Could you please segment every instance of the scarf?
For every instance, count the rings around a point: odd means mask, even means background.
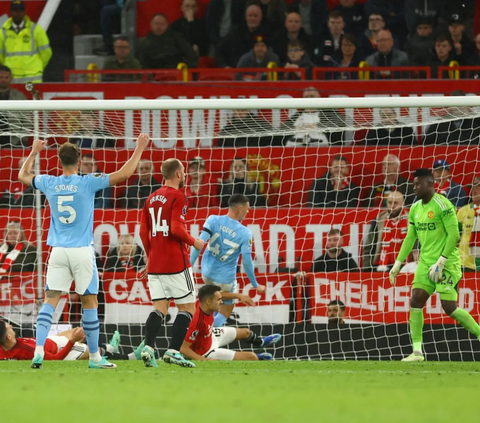
[[[120,262],[123,268],[127,270],[128,270],[134,269],[134,261],[133,257],[129,257],[129,259],[128,260],[124,259],[126,258],[120,257]]]
[[[377,186],[375,189],[373,203],[373,207],[386,207],[386,201],[389,194],[397,190],[396,184],[388,185],[385,181],[385,185]]]
[[[0,273],[7,273],[12,265],[15,261],[25,245],[22,243],[17,243],[15,247],[8,253],[9,244],[5,243],[0,247],[0,263],[2,263],[0,269]]]
[[[408,230],[408,214],[403,210],[400,215],[395,218],[386,218],[382,234],[380,256],[378,262],[378,266],[390,266],[394,264],[400,250],[400,248]]]
[[[341,184],[340,185],[339,189],[340,191],[345,189],[348,188],[349,184],[350,183],[348,178],[344,178]],[[335,188],[335,178],[332,178],[330,182],[333,188],[334,190]]]
[[[442,195],[446,197],[447,196],[447,192],[450,187],[450,180],[448,179],[441,188],[439,187],[438,183],[435,183],[435,190],[437,193]]]
[[[474,207],[474,215],[471,235],[469,245],[469,251],[470,255],[474,258],[477,266],[479,265],[480,257],[480,207]]]

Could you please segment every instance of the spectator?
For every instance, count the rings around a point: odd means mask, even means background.
[[[453,51],[456,59],[461,65],[465,65],[471,57],[475,54],[476,46],[474,42],[464,33],[465,29],[464,23],[457,17],[449,22],[448,28],[453,44]]]
[[[297,40],[293,40],[288,43],[287,48],[287,60],[283,67],[293,69],[305,68],[305,78],[308,80],[312,79],[312,70],[315,65],[310,61],[309,56],[306,52],[302,44]],[[292,71],[284,74],[283,78],[287,80],[301,80],[301,73]]]
[[[340,4],[336,5],[333,10],[339,11],[342,15],[345,23],[345,33],[352,33],[358,35],[362,34],[365,30],[367,25],[364,18],[364,5],[356,3],[356,0],[340,0]]]
[[[480,33],[475,36],[474,40],[476,48],[474,53],[472,55],[467,62],[467,65],[472,66],[480,66]],[[478,76],[478,72],[477,70],[477,74]]]
[[[386,201],[389,194],[396,191],[400,192],[404,197],[404,202],[406,207],[409,207],[414,203],[415,197],[412,184],[408,180],[400,174],[400,161],[398,157],[392,154],[387,154],[382,161],[382,167],[383,183],[374,185],[368,197],[366,206],[370,208],[375,207],[386,207]]]
[[[261,36],[256,36],[253,42],[253,48],[239,59],[237,66],[237,68],[267,68],[268,64],[272,62],[277,65],[280,64],[279,57],[269,48],[266,37]],[[236,80],[245,80],[249,81],[254,80],[267,80],[267,72],[247,73],[240,72],[236,74]]]
[[[358,265],[353,259],[350,253],[346,252],[343,248],[344,240],[342,231],[338,229],[331,229],[327,234],[327,240],[325,248],[325,253],[321,256],[315,259],[311,271],[314,272],[343,272],[358,271]]]
[[[17,112],[3,111],[0,115],[0,133],[7,132],[24,132],[26,135],[33,130],[32,120],[29,116],[28,112]],[[11,87],[12,77],[11,70],[6,66],[0,66],[0,100],[26,100],[25,94]],[[0,135],[0,148],[9,147],[26,147],[28,140],[28,136],[6,135]]]
[[[267,121],[259,118],[247,110],[233,110],[233,116],[221,130],[219,135],[218,142],[218,147],[255,147],[264,146],[281,145],[281,140],[277,140],[278,137],[273,137],[272,134],[273,129]]]
[[[300,14],[296,12],[289,12],[285,19],[285,24],[283,28],[275,33],[272,44],[273,49],[280,58],[281,62],[284,63],[288,61],[288,43],[294,41],[298,41],[311,58],[313,55],[314,48],[312,39],[306,32],[302,25],[302,20]]]
[[[405,0],[404,2],[405,18],[408,30],[410,34],[414,34],[416,24],[420,18],[427,18],[432,19],[432,22],[437,22],[441,12],[442,5],[443,1],[433,0]]]
[[[100,169],[98,168],[97,161],[92,154],[84,154],[81,158],[80,169],[79,174],[81,175],[96,174],[100,175],[101,173]],[[102,209],[107,208],[111,208],[112,206],[111,200],[112,196],[112,190],[110,186],[104,189],[97,191],[95,195],[94,208]]]
[[[323,36],[327,29],[327,25],[328,11],[326,3],[326,0],[311,0],[310,17],[311,31],[311,35],[313,40],[322,40]],[[301,2],[304,3],[304,1]],[[302,21],[305,22],[305,20]]]
[[[408,213],[404,208],[404,195],[399,191],[392,191],[387,197],[386,206],[371,223],[366,239],[363,257],[363,269],[370,271],[378,271],[387,272],[394,264],[402,243],[406,235],[408,227]]]
[[[358,206],[360,194],[360,188],[353,183],[349,177],[349,166],[345,157],[341,156],[335,156],[332,160],[329,170],[319,179],[315,180],[312,184],[309,194],[308,205],[310,207],[353,208]]]
[[[103,46],[97,49],[93,49],[95,54],[103,56],[108,56],[114,54],[114,47],[113,36],[115,24],[118,23],[124,4],[124,0],[101,0],[100,22],[103,41]]]
[[[380,110],[380,124],[383,128],[375,129],[371,129],[367,132],[365,143],[370,146],[411,146],[416,144],[416,141],[413,128],[406,126],[402,126],[402,124],[398,122],[396,113],[393,108],[384,108]]]
[[[437,159],[433,165],[433,174],[435,181],[435,188],[437,193],[442,195],[452,202],[455,207],[459,208],[467,204],[468,198],[463,187],[459,184],[451,180],[451,173],[449,163],[444,159]]]
[[[272,34],[279,28],[283,25],[285,21],[285,17],[287,13],[287,6],[284,0],[250,0],[249,3],[258,4],[262,10],[263,22],[267,27],[270,33]]]
[[[365,5],[365,14],[369,15],[373,13],[377,13],[381,15],[385,18],[385,27],[389,29],[392,33],[399,46],[403,46],[406,33],[406,26],[404,10],[404,1],[392,0],[368,0]]]
[[[302,27],[308,35],[312,36],[311,14],[312,4],[312,0],[294,0],[294,2],[290,4],[288,8],[289,12],[295,12],[299,14],[301,18]],[[322,14],[322,16],[326,16],[327,12],[326,5],[325,8],[325,15]]]
[[[99,119],[95,111],[81,111],[78,122],[81,129],[75,133],[70,141],[72,143],[78,145],[79,148],[87,148],[91,149],[100,148],[114,148],[116,142],[112,135],[107,131],[99,127]]]
[[[339,131],[331,132],[332,128],[346,127],[344,119],[335,109],[307,109],[298,112],[285,122],[283,126],[283,131],[294,131],[293,135],[287,138],[286,142],[286,146],[317,145],[342,144],[344,137],[344,131]],[[303,98],[320,98],[320,93],[316,88],[312,87],[307,87],[303,93]]]
[[[172,23],[171,28],[174,31],[182,34],[184,38],[188,41],[197,55],[198,56],[208,56],[209,52],[209,44],[207,32],[204,19],[196,19],[196,14],[198,10],[197,0],[183,0],[182,2],[181,9],[183,16]]]
[[[215,60],[218,67],[235,67],[242,56],[246,54],[252,47],[252,40],[259,36],[268,38],[268,33],[267,26],[262,23],[262,13],[261,9],[258,5],[252,4],[246,8],[245,15],[245,21],[239,25],[231,28],[227,35],[221,39],[217,46],[215,56]]]
[[[336,10],[334,10],[329,12],[328,17],[328,33],[324,37],[322,47],[316,53],[315,61],[320,66],[324,65],[330,61],[331,57],[335,55],[336,52],[340,50],[340,44],[342,36],[344,33],[345,22],[342,13]]]
[[[359,67],[360,63],[364,58],[360,51],[356,37],[352,34],[346,34],[342,37],[340,49],[331,59],[329,63],[331,66],[335,67],[354,68]],[[334,79],[340,79],[344,80],[351,79],[358,79],[358,71],[350,71],[346,70],[345,72],[336,72],[333,76]]]
[[[475,14],[475,0],[462,0],[458,1],[443,1],[443,3],[439,18],[439,30],[443,32],[447,29],[447,25],[453,19],[458,19],[465,24],[466,31],[466,35],[471,38],[474,35],[473,30]]]
[[[153,163],[149,160],[140,160],[137,170],[139,177],[134,183],[127,188],[123,203],[123,207],[128,208],[142,208],[149,195],[161,187],[160,183],[154,178],[154,168]]]
[[[446,35],[440,35],[436,37],[434,53],[433,58],[428,64],[431,68],[431,74],[432,78],[438,78],[438,68],[441,66],[449,66],[450,62],[454,59],[454,55],[452,52],[452,43],[450,37]]]
[[[144,253],[141,247],[136,244],[133,236],[126,234],[119,237],[117,246],[108,251],[105,266],[105,271],[110,272],[120,272],[133,271],[140,272],[145,266],[144,257]]]
[[[389,67],[408,66],[409,62],[407,54],[404,52],[394,48],[394,41],[391,32],[387,30],[383,30],[378,33],[376,41],[378,51],[367,57],[366,61],[370,67]],[[398,78],[399,72],[382,71],[376,73],[382,78],[392,78],[390,77]]]
[[[206,174],[206,168],[204,159],[198,155],[190,160],[188,172],[189,181],[185,189],[185,194],[188,200],[188,208],[204,208],[218,206],[217,194],[214,190],[214,185],[205,180]]]
[[[260,192],[260,187],[258,183],[250,178],[249,171],[246,159],[240,158],[235,158],[230,165],[228,180],[220,180],[220,207],[228,207],[228,199],[234,194],[240,193],[247,196],[251,207],[266,207],[266,199]]]
[[[31,272],[35,271],[37,255],[35,246],[26,240],[24,230],[19,221],[11,221],[6,224],[4,235],[4,241],[0,248],[0,277],[11,272]]]
[[[473,185],[471,192],[471,203],[460,208],[457,214],[460,228],[460,233],[459,250],[461,258],[461,262],[464,270],[470,272],[480,270],[480,183],[477,183]]]
[[[359,43],[363,51],[364,55],[368,57],[377,51],[377,41],[380,31],[384,30],[385,26],[385,18],[381,14],[373,13],[368,16],[368,29],[363,33],[364,37],[361,37]]]
[[[345,325],[344,317],[345,313],[345,305],[341,300],[336,299],[329,302],[327,306],[327,310],[328,324],[330,326],[338,326]]]
[[[415,65],[420,66],[426,65],[430,61],[432,60],[432,51],[434,50],[435,42],[435,38],[433,34],[433,26],[432,21],[428,18],[420,18],[417,24],[415,33],[408,36],[406,41],[405,48],[407,54],[410,62]]]
[[[161,13],[157,13],[151,18],[150,25],[151,31],[143,41],[139,45],[138,57],[143,69],[175,69],[179,63],[185,63],[190,68],[197,66],[198,57],[188,41],[184,39],[182,35],[172,30],[169,26],[168,20],[165,15]]]
[[[446,113],[449,118],[458,117],[457,119],[430,125],[425,131],[424,144],[429,145],[435,144],[436,145],[444,144],[453,145],[459,144],[464,145],[478,145],[480,141],[480,118],[472,118],[473,112],[467,107],[452,107],[447,109]],[[455,96],[466,96],[465,92],[461,90],[456,90],[450,95]]]
[[[3,193],[0,199],[0,207],[5,208],[31,208],[35,206],[35,189],[31,186],[27,187],[16,178],[12,178],[7,189]],[[26,159],[27,158],[21,158],[18,163],[16,174],[18,173]],[[41,201],[41,205],[44,206],[46,198],[42,192],[40,195]]]
[[[13,83],[25,83],[30,82],[41,83],[43,79],[43,73],[52,56],[52,52],[47,34],[41,26],[32,22],[29,17],[25,15],[25,6],[23,1],[17,0],[11,2],[10,11],[11,9],[11,17],[4,23],[0,32],[0,63],[10,68],[13,78]]]
[[[108,58],[105,62],[103,68],[105,70],[130,70],[141,69],[141,65],[137,58],[130,55],[131,50],[129,41],[126,36],[120,36],[115,41],[113,46],[114,56]],[[107,75],[102,76],[103,81],[126,81],[139,80],[138,76],[129,74],[119,75]]]
[[[244,0],[210,0],[207,7],[206,20],[209,41],[214,47],[219,43],[220,39],[226,36],[232,27],[239,25],[242,23],[244,12]]]

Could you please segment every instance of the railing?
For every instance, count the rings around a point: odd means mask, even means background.
[[[461,66],[457,64],[456,65],[442,66],[438,68],[438,79],[452,79],[456,80],[461,79],[476,79],[480,78],[480,66]]]
[[[132,82],[143,83],[155,81],[184,81],[184,69],[162,69],[140,70],[102,70],[91,69],[87,70],[65,70],[64,80],[67,82]]]
[[[301,75],[295,79],[305,80],[306,72],[304,68],[293,69],[291,68],[286,68],[271,67],[267,68],[225,68],[189,69],[188,74],[188,81],[197,81],[234,80],[245,81],[245,77],[252,76],[258,78],[263,74],[266,74],[267,81],[276,81],[280,79],[288,79],[288,75],[292,73],[295,74],[299,73]],[[253,78],[250,80],[259,80]]]
[[[431,70],[429,66],[415,67],[406,66],[398,67],[376,67],[360,66],[358,67],[319,67],[313,68],[312,75],[313,80],[365,80],[404,79],[431,79]]]

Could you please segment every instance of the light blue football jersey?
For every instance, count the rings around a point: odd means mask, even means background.
[[[95,193],[109,186],[109,175],[98,173],[81,176],[77,175],[65,176],[37,175],[32,182],[33,188],[38,189],[46,195],[51,211],[51,220],[47,240],[47,246],[71,248],[90,246],[93,242],[93,226]]]
[[[210,234],[210,239],[207,248],[204,253],[201,264],[202,275],[215,282],[229,284],[236,280],[237,268],[240,254],[252,253],[252,234],[250,230],[239,222],[230,218],[226,215],[219,216],[211,215],[206,221],[202,229]]]

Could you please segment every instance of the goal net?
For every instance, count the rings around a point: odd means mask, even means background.
[[[75,101],[0,102],[0,168],[1,198],[0,229],[4,230],[0,254],[0,316],[10,321],[21,335],[32,335],[43,292],[49,248],[45,243],[51,213],[43,195],[17,182],[18,170],[35,136],[48,140],[48,147],[36,162],[36,172],[60,174],[57,147],[68,140],[82,147],[81,173],[113,172],[119,168],[130,156],[139,132],[149,133],[153,143],[145,152],[136,174],[126,184],[98,192],[95,202],[94,241],[101,278],[100,310],[104,342],[118,328],[125,353],[141,342],[146,319],[152,308],[146,282],[138,273],[144,265],[139,229],[140,208],[148,195],[163,183],[159,167],[166,158],[177,157],[184,163],[188,174],[185,192],[188,198],[187,229],[194,237],[198,236],[208,215],[226,213],[229,195],[240,191],[249,197],[252,209],[244,222],[253,233],[253,256],[258,283],[266,286],[266,294],[256,294],[240,263],[237,280],[240,292],[254,297],[254,308],[237,303],[227,325],[248,326],[259,334],[281,333],[284,339],[272,350],[277,359],[398,359],[412,352],[408,326],[411,285],[418,260],[418,244],[408,258],[394,288],[387,276],[406,233],[408,208],[413,203],[412,172],[421,167],[434,169],[437,191],[451,200],[458,209],[462,229],[459,247],[465,272],[458,286],[458,304],[480,320],[476,274],[480,261],[479,195],[472,188],[479,178],[480,102],[476,96],[456,97],[341,98],[267,99]],[[432,295],[425,308],[424,348],[428,359],[465,360],[479,359],[477,340],[443,313],[438,295]],[[73,289],[61,301],[54,318],[56,332],[81,324],[81,304]],[[176,312],[173,302],[157,345],[163,354]],[[201,284],[201,257],[194,267],[197,286]],[[241,343],[229,348],[249,348]],[[478,204],[461,209],[474,200]]]

